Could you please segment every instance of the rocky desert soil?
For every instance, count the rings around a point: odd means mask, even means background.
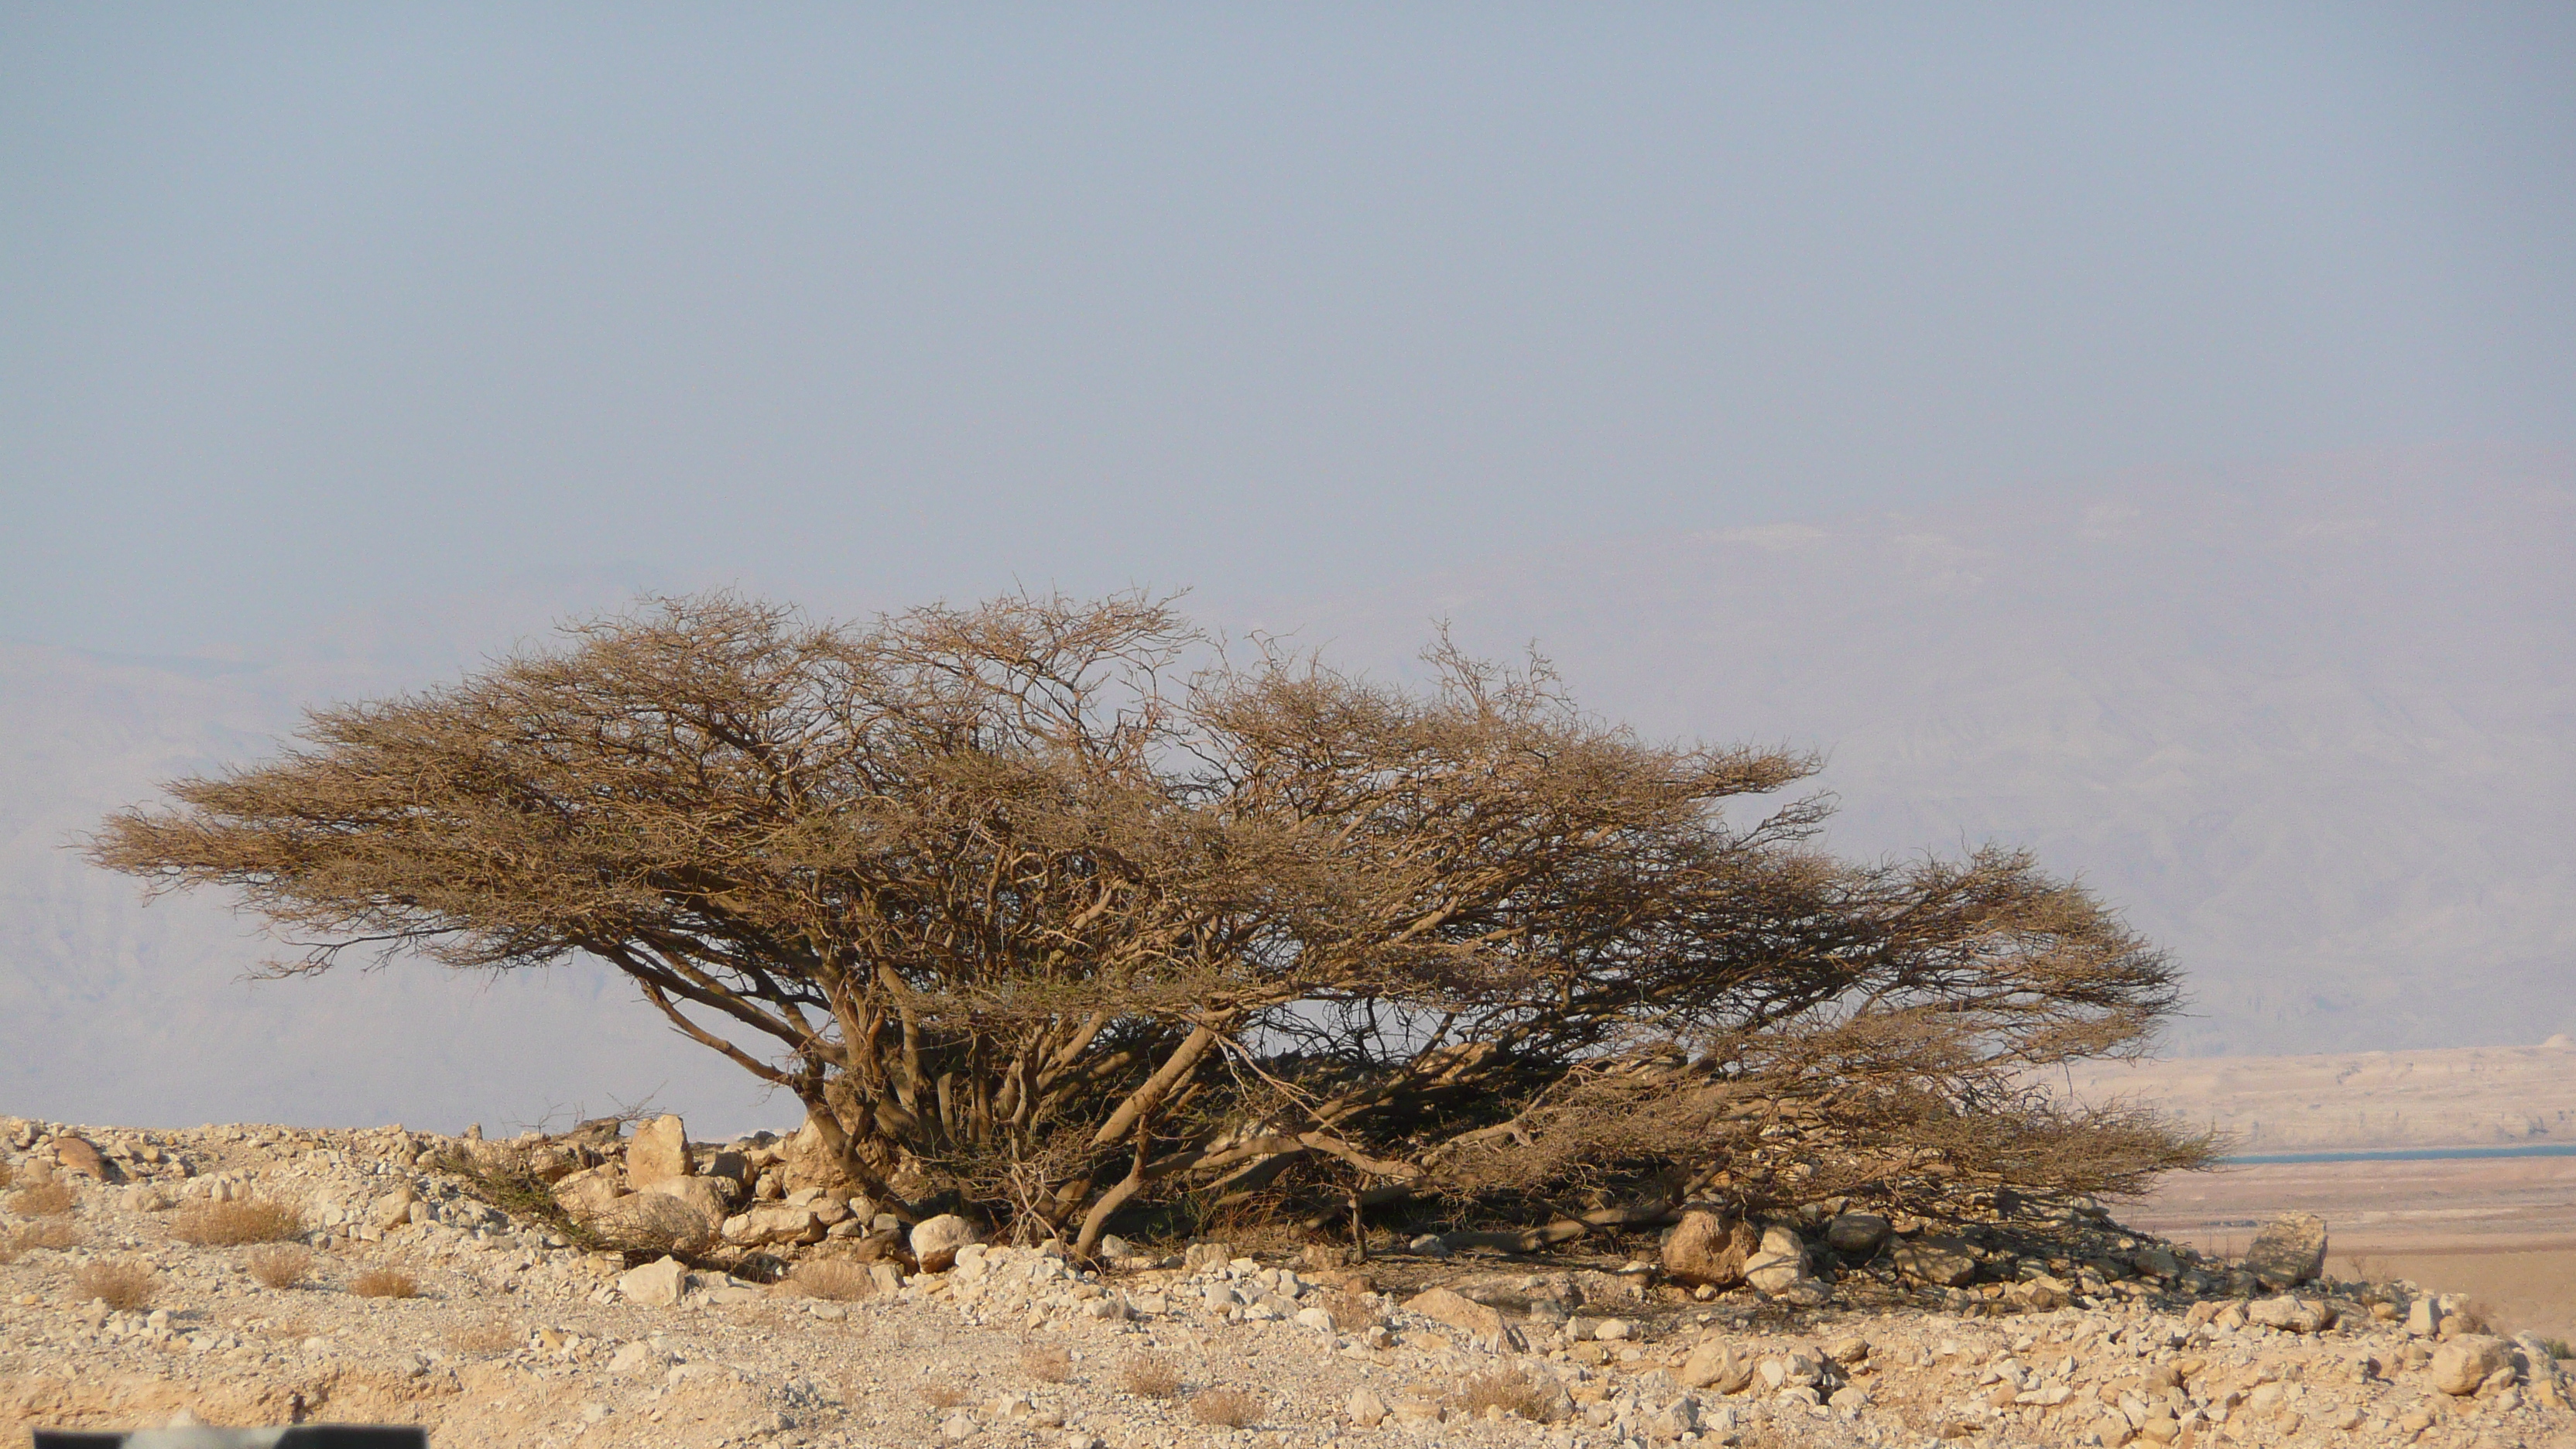
[[[1644,1256],[1477,1256],[1432,1235],[1355,1266],[1326,1244],[1263,1260],[1217,1244],[1106,1244],[1103,1263],[1075,1264],[1056,1246],[967,1243],[955,1219],[906,1226],[796,1176],[792,1146],[767,1137],[691,1144],[674,1118],[623,1135],[491,1145],[392,1128],[352,1132],[245,1126],[142,1132],[0,1119],[0,1444],[36,1428],[332,1421],[424,1423],[441,1449],[475,1446],[1209,1446],[1542,1445],[1562,1449],[1664,1445],[2576,1445],[2563,1345],[2486,1333],[2456,1298],[2320,1274],[2329,1246],[2313,1218],[2276,1224],[2241,1262],[2217,1261],[2125,1229],[2091,1203],[1995,1198],[1977,1222],[1892,1221],[1826,1204],[1762,1226],[1685,1220],[1668,1241],[1631,1240]],[[481,1162],[539,1165],[592,1222],[653,1221],[675,1202],[706,1214],[678,1256],[584,1251],[550,1213],[499,1211]],[[1742,1250],[1711,1268],[1710,1244]]]

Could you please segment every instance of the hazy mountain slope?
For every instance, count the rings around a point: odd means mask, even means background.
[[[296,702],[383,690],[394,682],[360,667],[246,668],[103,660],[37,647],[0,645],[0,1056],[0,1110],[80,1121],[161,1124],[240,1120],[415,1124],[456,1130],[472,1119],[500,1125],[652,1094],[708,1115],[711,1127],[750,1119],[759,1096],[739,1071],[668,1034],[626,988],[588,967],[496,982],[407,963],[379,972],[344,971],[323,979],[255,983],[242,979],[277,947],[214,900],[175,896],[144,907],[131,880],[91,869],[63,845],[113,805],[151,798],[156,780],[268,756],[296,720]]]
[[[2029,844],[2057,869],[2080,872],[2191,970],[2200,1014],[2172,1037],[2177,1051],[2245,1053],[2529,1042],[2576,1025],[2576,498],[2566,461],[2451,456],[2331,461],[2257,475],[2120,479],[2061,495],[2003,497],[1928,517],[1876,517],[1682,536],[1498,564],[1347,602],[1300,637],[1396,669],[1434,615],[1486,653],[1538,642],[1588,705],[1657,733],[1790,740],[1828,752],[1824,784],[1844,799],[1833,843],[1868,854],[1993,839]]]
[[[2189,968],[2202,1012],[2173,1038],[2179,1051],[2239,1054],[2526,1043],[2576,1028],[2576,609],[2566,565],[2576,554],[2576,495],[2566,463],[2454,457],[2329,463],[2260,476],[2115,480],[2062,496],[2001,498],[1931,517],[1879,517],[1645,540],[1404,583],[1366,597],[1253,611],[1205,601],[1230,626],[1289,628],[1346,661],[1400,673],[1436,615],[1490,653],[1538,640],[1590,706],[1656,733],[1790,740],[1829,751],[1838,848],[1866,853],[2009,839],[2090,880]],[[138,904],[131,882],[90,870],[60,844],[166,776],[267,756],[303,702],[385,691],[432,678],[438,620],[400,647],[357,648],[335,663],[250,668],[98,658],[0,645],[0,1109],[78,1121],[506,1122],[648,1093],[721,1129],[793,1119],[728,1065],[664,1032],[624,988],[587,967],[494,984],[410,964],[316,981],[244,984],[268,948],[249,924],[205,899]],[[554,610],[529,600],[516,627],[534,632]]]

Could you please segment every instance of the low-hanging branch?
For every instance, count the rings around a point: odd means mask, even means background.
[[[2031,1067],[2141,1048],[2180,999],[2171,964],[2085,892],[2007,850],[1894,864],[1836,861],[1812,847],[1825,803],[1795,796],[1731,824],[1729,804],[1793,788],[1815,763],[1789,751],[1651,743],[1578,712],[1542,663],[1507,671],[1435,644],[1425,691],[1376,684],[1269,647],[1229,659],[1161,600],[1017,598],[839,626],[721,595],[658,602],[435,691],[318,710],[282,759],[171,784],[176,807],[117,813],[90,843],[93,860],[167,888],[219,886],[315,946],[280,972],[321,971],[355,948],[504,971],[587,954],[623,972],[678,1031],[796,1096],[852,1180],[900,1202],[952,1195],[1093,1245],[1117,1211],[1166,1191],[1299,1181],[1352,1202],[1427,1192],[1540,1217],[1537,1241],[1590,1229],[1544,1205],[1596,1182],[1760,1203],[1845,1183],[1883,1188],[1928,1169],[2082,1188],[2134,1189],[2158,1171],[2206,1164],[2208,1144],[2129,1111],[2087,1112],[2030,1092]]]

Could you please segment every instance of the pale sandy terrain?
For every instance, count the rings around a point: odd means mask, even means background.
[[[2081,1100],[2131,1099],[2229,1134],[2237,1155],[2403,1148],[2576,1145],[2576,1041],[2560,1035],[2539,1046],[2258,1057],[2187,1058],[2132,1064],[2102,1063],[2076,1069],[2066,1079]]]
[[[2576,1156],[2249,1165],[2167,1180],[2151,1198],[2122,1210],[2125,1221],[2212,1252],[2240,1251],[2261,1221],[2284,1210],[2313,1211],[2327,1218],[2339,1268],[2414,1279],[2429,1289],[2482,1298],[2502,1320],[2556,1336],[2576,1335]],[[2090,1100],[2127,1097],[2230,1134],[2237,1154],[2576,1144],[2576,1048],[2557,1037],[2544,1046],[2269,1058],[2199,1059],[2096,1067],[2073,1076],[2077,1092]]]

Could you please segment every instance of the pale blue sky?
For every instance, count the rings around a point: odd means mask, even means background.
[[[10,6],[0,25],[0,636],[110,651],[268,654],[349,613],[440,621],[492,596],[732,583],[839,611],[1030,584],[1192,584],[1218,600],[1319,598],[1374,579],[1567,542],[1938,502],[1972,490],[2385,445],[2576,442],[2576,11],[2563,6],[1248,7]]]

